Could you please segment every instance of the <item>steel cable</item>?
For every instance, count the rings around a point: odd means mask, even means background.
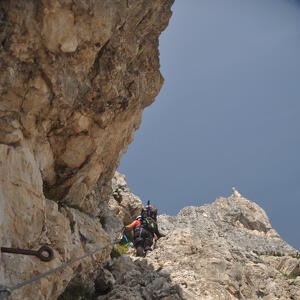
[[[101,246],[103,247],[99,247],[92,251],[83,255],[72,260],[70,259],[63,263],[59,266],[55,268],[53,268],[47,271],[34,276],[28,280],[11,287],[0,286],[0,300],[3,300],[10,296],[13,292],[24,287],[25,286],[33,283],[53,273],[60,271],[64,269],[70,265],[75,263],[92,255],[106,248],[107,247]],[[113,243],[116,244],[117,242]]]

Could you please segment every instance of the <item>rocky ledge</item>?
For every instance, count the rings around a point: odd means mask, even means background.
[[[159,227],[166,236],[158,241],[154,250],[148,254],[146,258],[135,258],[133,249],[130,255],[125,255],[114,260],[107,265],[104,276],[110,284],[108,294],[100,296],[98,300],[137,299],[201,299],[205,300],[248,299],[263,299],[267,300],[284,299],[300,300],[300,257],[295,250],[284,241],[272,227],[265,212],[256,204],[246,199],[235,190],[230,198],[218,198],[214,203],[198,207],[187,207],[181,210],[177,216],[171,216],[163,215],[159,217]]]

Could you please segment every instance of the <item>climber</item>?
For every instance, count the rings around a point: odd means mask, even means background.
[[[157,241],[161,237],[165,236],[159,232],[157,224],[157,209],[151,206],[148,200],[147,206],[141,210],[141,215],[137,217],[135,221],[125,227],[127,231],[134,230],[134,243],[137,250],[137,256],[141,256],[139,252],[152,250],[151,246],[152,246],[154,239],[154,248]],[[138,249],[138,246],[143,249]]]
[[[151,220],[146,220],[149,219],[144,216],[138,216],[135,221],[134,221],[130,224],[126,226],[125,227],[126,231],[130,231],[133,230],[134,234],[134,245],[136,249],[136,256],[140,256],[144,257],[146,253],[146,251],[148,251],[152,250],[153,238],[156,242],[157,238],[157,237],[155,233],[150,230],[148,225]]]
[[[149,199],[147,205],[143,211],[143,208],[141,214],[143,217],[143,214],[147,216],[146,220],[150,220],[149,229],[151,231],[156,234],[156,235],[158,239],[165,236],[159,232],[157,222],[157,212],[158,212],[157,208],[151,206]]]

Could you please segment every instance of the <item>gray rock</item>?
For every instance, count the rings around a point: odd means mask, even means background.
[[[108,204],[108,209],[114,213],[122,223],[127,225],[133,221],[140,213],[143,206],[142,202],[139,197],[132,193],[128,187],[127,184],[125,175],[116,172],[112,180],[112,191],[113,191],[112,195],[109,199]]]
[[[114,284],[115,284],[115,280],[114,277],[111,272],[110,273],[107,269],[103,269],[102,271],[96,279],[95,284],[95,289],[96,293],[106,293],[112,289]]]
[[[182,299],[179,285],[171,283],[170,275],[159,272],[147,261],[143,259],[138,259],[132,256],[125,255],[114,260],[108,267],[116,280],[112,290],[105,295],[99,296],[97,300],[124,299],[145,299],[149,300],[154,299]]]
[[[111,292],[99,299],[130,299],[262,299],[300,299],[299,259],[289,257],[297,251],[282,240],[277,232],[273,229],[265,212],[256,204],[242,197],[236,189],[229,198],[218,198],[214,203],[198,207],[184,207],[176,217],[164,215],[159,216],[159,228],[167,236],[158,240],[155,250],[147,254],[146,258],[135,258],[134,255],[123,257],[113,261],[110,267],[116,278],[116,284]],[[131,298],[126,298],[128,294]]]

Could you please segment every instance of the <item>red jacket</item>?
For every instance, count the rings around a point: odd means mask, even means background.
[[[134,220],[132,223],[126,226],[126,230],[130,231],[135,229],[135,228],[140,226],[141,224],[142,223],[138,220]]]
[[[134,220],[132,223],[126,226],[126,230],[129,231],[134,230],[135,228],[140,226],[141,225],[141,221],[139,220]],[[154,239],[157,240],[157,236],[154,232]]]

